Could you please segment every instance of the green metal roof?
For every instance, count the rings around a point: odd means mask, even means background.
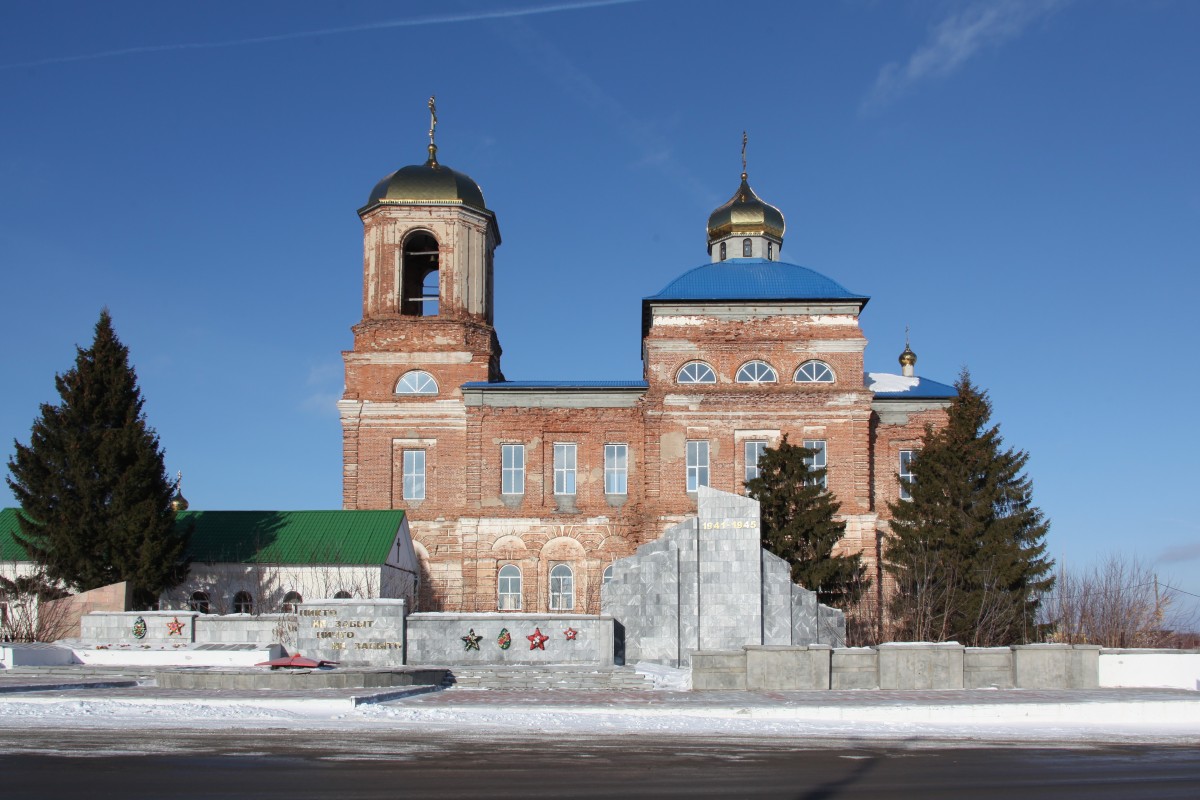
[[[402,510],[337,510],[333,511],[187,511],[178,513],[177,524],[183,526],[194,524],[189,551],[194,562],[306,564],[381,564],[386,561],[404,517]]]
[[[14,533],[20,532],[18,517],[18,508],[5,508],[0,510],[0,561],[30,561],[25,549],[14,539]]]
[[[384,564],[393,546],[404,518],[403,510],[335,510],[331,511],[184,511],[177,515],[177,526],[194,525],[188,551],[195,562],[282,564]],[[12,538],[10,531],[17,529],[17,508],[0,509],[0,560],[29,561],[24,549]]]

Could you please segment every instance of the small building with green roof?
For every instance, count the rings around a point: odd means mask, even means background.
[[[191,567],[187,580],[161,597],[160,608],[201,611],[208,613],[268,613],[292,610],[305,599],[334,598],[405,598],[412,609],[419,591],[420,571],[404,510],[260,511],[185,511],[177,513],[177,526],[191,529],[189,552]],[[12,534],[18,527],[18,508],[0,509],[0,573],[8,577],[32,573],[36,567]]]

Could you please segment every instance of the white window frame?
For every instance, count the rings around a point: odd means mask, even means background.
[[[767,440],[746,440],[744,443],[744,481],[748,482],[760,476],[759,461],[768,444]]]
[[[430,373],[422,370],[411,370],[400,377],[396,385],[395,393],[399,395],[438,395],[439,389],[436,380]]]
[[[512,564],[505,564],[498,570],[497,589],[497,610],[502,611],[518,611],[522,609],[523,574],[519,566]]]
[[[686,491],[691,492],[696,492],[699,486],[708,486],[710,478],[709,461],[709,440],[687,440],[686,445]]]
[[[763,360],[754,360],[742,365],[736,373],[735,379],[736,383],[755,385],[770,383],[777,383],[778,379],[776,370]]]
[[[752,256],[752,239],[748,237],[743,239],[742,246],[742,254],[743,258],[748,258]]]
[[[602,584],[606,585],[611,582],[613,578],[614,568],[614,564],[609,564],[604,570],[602,576]]]
[[[426,496],[426,451],[422,449],[404,449],[402,453],[402,499],[409,501],[424,500]]]
[[[899,499],[907,501],[913,499],[909,487],[915,479],[911,471],[911,461],[917,451],[913,449],[903,449],[899,451],[899,469],[898,473],[899,485]]]
[[[717,380],[715,371],[708,363],[701,361],[692,361],[682,366],[676,375],[676,383],[684,385],[694,385],[715,384]]]
[[[570,496],[576,494],[577,447],[576,443],[556,442],[553,447],[554,495]]]
[[[569,611],[574,609],[574,578],[572,568],[566,564],[558,564],[551,568],[549,581],[550,595],[550,611]]]
[[[525,446],[521,444],[501,444],[502,466],[502,495],[523,495],[525,484]]]
[[[835,376],[831,367],[825,362],[815,359],[804,362],[798,367],[794,376],[794,381],[798,383],[835,383]]]
[[[606,495],[628,495],[628,445],[624,443],[605,444],[604,474]]]
[[[817,451],[811,456],[805,458],[804,463],[811,469],[827,469],[828,464],[827,451],[827,440],[803,440],[803,447],[807,449]],[[814,481],[814,484],[819,484],[822,489],[827,488],[828,476],[827,471],[820,481]]]

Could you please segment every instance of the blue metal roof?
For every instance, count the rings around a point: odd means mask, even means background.
[[[631,381],[611,381],[593,380],[571,381],[526,380],[520,381],[486,382],[479,381],[462,384],[463,389],[567,389],[644,389],[648,387],[648,383],[643,380]]]
[[[860,300],[865,304],[869,297],[852,293],[836,282],[808,268],[790,263],[760,259],[734,258],[697,267],[676,278],[657,294],[643,299],[647,301],[686,300]]]
[[[953,386],[925,378],[914,377],[906,380],[912,380],[916,383],[907,389],[892,391],[875,391],[875,399],[947,399],[957,397],[957,389]],[[872,382],[869,377],[867,381],[868,388],[872,388]]]

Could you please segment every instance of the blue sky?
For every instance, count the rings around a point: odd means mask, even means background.
[[[783,255],[872,298],[863,316],[869,371],[895,371],[908,324],[921,375],[950,383],[963,365],[990,394],[1007,443],[1028,450],[1036,502],[1052,520],[1051,554],[1082,567],[1112,552],[1140,556],[1172,584],[1200,596],[1200,524],[1191,506],[1200,438],[1186,404],[1200,392],[1194,301],[1200,281],[1200,5],[1186,0],[1033,0],[890,2],[571,2],[449,0],[439,3],[6,4],[0,11],[0,265],[1,449],[28,439],[29,425],[107,304],[138,369],[149,417],[195,508],[333,508],[340,504],[340,356],[361,313],[361,225],[355,214],[380,176],[425,157],[428,95],[439,96],[439,158],[480,183],[505,240],[497,253],[496,318],[508,378],[639,378],[639,300],[705,259],[704,221],[737,187],[742,129],[748,130],[750,183],[788,217]]]

